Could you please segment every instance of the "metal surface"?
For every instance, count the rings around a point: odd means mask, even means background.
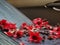
[[[19,43],[14,40],[10,38],[0,31],[0,45],[19,45]]]

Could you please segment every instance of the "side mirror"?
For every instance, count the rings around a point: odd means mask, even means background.
[[[56,2],[49,3],[44,6],[46,8],[51,8],[57,11],[60,11],[60,1],[54,1]]]

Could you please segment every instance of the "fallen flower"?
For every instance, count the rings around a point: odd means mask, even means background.
[[[0,25],[5,25],[7,22],[7,20],[3,19],[0,21]]]
[[[26,45],[22,42],[20,42],[20,45]]]
[[[38,43],[42,41],[42,38],[38,32],[31,32],[30,30],[29,35],[30,33],[29,40],[31,42],[33,42]]]
[[[24,32],[20,30],[19,30],[15,32],[14,37],[17,38],[21,38],[24,34]]]

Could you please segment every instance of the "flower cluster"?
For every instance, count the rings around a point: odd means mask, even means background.
[[[18,39],[16,38],[21,38],[25,36],[29,37],[28,38],[28,41],[31,42],[38,43],[44,40],[45,40],[45,35],[46,37],[47,35],[47,39],[52,40],[50,39],[55,39],[60,38],[60,25],[53,26],[52,27],[46,19],[39,18],[34,19],[32,20],[33,24],[31,25],[30,25],[26,23],[25,22],[21,24],[20,28],[18,30],[16,24],[9,22],[6,20],[5,19],[1,20],[0,21],[0,30],[8,36],[11,37]],[[42,36],[43,34],[44,36]]]

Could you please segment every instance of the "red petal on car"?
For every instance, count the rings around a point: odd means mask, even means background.
[[[30,30],[30,34],[29,41],[32,42],[38,43],[42,41],[42,39],[39,33],[37,32],[31,32]]]

